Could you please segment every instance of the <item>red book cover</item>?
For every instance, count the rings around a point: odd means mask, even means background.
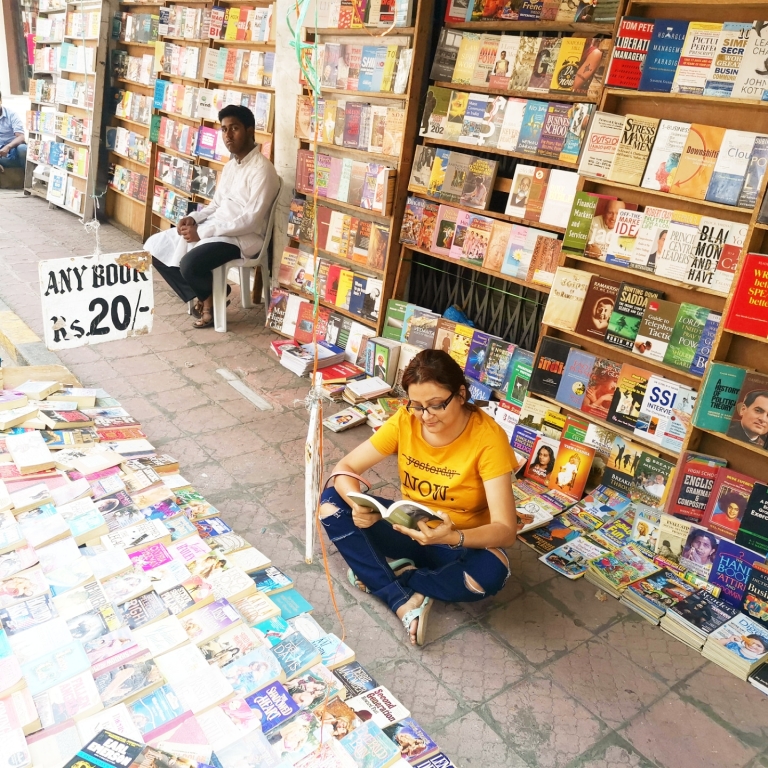
[[[299,309],[294,336],[295,341],[300,344],[312,343],[314,330],[314,317],[313,319],[314,305],[310,302],[302,302]]]
[[[695,458],[682,461],[681,469],[676,474],[674,484],[669,496],[669,501],[666,513],[700,524],[715,485],[715,481],[720,467],[711,465]]]
[[[725,330],[740,333],[745,333],[768,338],[768,255],[750,253],[745,256],[745,261],[737,281],[725,324]]]
[[[647,54],[654,26],[654,21],[642,18],[624,17],[621,22],[615,44],[608,74],[605,83],[606,87],[637,89],[641,79],[643,63]]]
[[[365,377],[365,370],[349,362],[343,362],[335,365],[329,366],[323,369],[322,374],[324,383],[344,383],[348,381]]]
[[[715,484],[700,524],[718,535],[731,540],[735,539],[756,480],[751,477],[727,468],[720,468],[715,479]]]
[[[343,269],[343,267],[337,264],[331,264],[329,268],[324,299],[329,302],[335,304],[338,290],[340,273]]]
[[[318,206],[316,210],[316,216],[315,221],[317,229],[317,244],[319,249],[326,250],[327,240],[331,216],[333,212],[331,209],[324,206]]]
[[[306,194],[313,194],[314,190],[314,156],[312,151],[300,149],[297,154],[296,178],[295,183],[297,191]]]

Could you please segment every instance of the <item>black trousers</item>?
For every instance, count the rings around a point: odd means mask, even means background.
[[[196,246],[190,250],[181,260],[179,267],[170,267],[153,257],[153,266],[169,285],[184,302],[188,302],[196,298],[202,301],[211,297],[213,284],[212,270],[241,257],[240,249],[234,244],[219,242],[214,242]]]

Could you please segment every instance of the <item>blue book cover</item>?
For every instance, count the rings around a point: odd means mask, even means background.
[[[690,367],[690,373],[699,376],[703,376],[706,365],[710,357],[712,351],[712,347],[722,316],[716,312],[710,312],[708,316],[694,355],[693,361]]]
[[[165,102],[165,97],[168,85],[170,85],[170,81],[159,79],[157,79],[154,86],[153,107],[158,110],[162,109]]]
[[[482,379],[484,383],[493,388],[501,388],[505,378],[516,346],[501,339],[491,338],[488,348]]]
[[[209,538],[224,534],[231,533],[232,529],[219,517],[213,517],[195,522],[194,524],[201,538]]]
[[[276,645],[272,646],[272,652],[277,659],[284,671],[288,680],[299,674],[304,670],[320,662],[321,657],[316,647],[302,635],[295,631]]]
[[[365,92],[372,92],[376,66],[377,50],[377,46],[363,46],[362,51],[358,84],[358,90]]]
[[[293,580],[273,565],[250,575],[256,585],[258,590],[267,594],[285,590],[293,584]]]
[[[396,744],[401,745],[401,752],[411,765],[420,764],[422,758],[432,753],[439,748],[437,744],[413,718],[407,717],[401,721],[385,728],[384,733]]]
[[[329,633],[321,637],[316,638],[310,642],[321,655],[321,660],[324,665],[330,669],[337,667],[343,662],[350,658],[354,658],[354,654],[350,648],[333,633]]]
[[[479,331],[475,330],[472,338],[465,368],[465,374],[479,382],[482,376],[488,351],[488,346],[490,339],[489,335]]]
[[[514,450],[519,453],[529,457],[533,449],[533,445],[540,434],[535,430],[518,423],[514,428],[511,440],[511,445]]]
[[[644,64],[638,90],[665,93],[670,93],[689,23],[688,21],[665,19],[656,19]]]
[[[529,100],[524,111],[522,126],[520,132],[516,149],[517,152],[535,155],[537,151],[538,145],[547,111],[549,103],[535,100]]]
[[[518,19],[520,21],[538,21],[541,15],[543,8],[544,0],[523,0],[522,4],[520,7]]]
[[[145,734],[162,726],[187,711],[181,703],[170,685],[165,685],[158,689],[129,705],[128,708],[132,719],[142,733]]]
[[[21,665],[22,671],[31,695],[36,696],[53,687],[83,672],[90,670],[91,664],[80,641],[72,641],[40,657]]]
[[[556,396],[556,400],[571,408],[580,409],[585,396],[587,387],[596,357],[585,351],[573,348],[569,351],[566,363]]]
[[[286,620],[290,619],[302,613],[312,613],[313,607],[296,589],[291,589],[274,595],[271,598],[276,605],[280,608],[282,618]]]
[[[731,541],[721,538],[708,579],[711,584],[721,587],[720,599],[736,608],[740,608],[753,566],[755,562],[764,563],[764,556],[743,547]]]
[[[376,51],[374,66],[374,70],[371,87],[371,91],[376,92],[381,92],[382,88],[384,70],[387,57],[387,47],[380,46],[375,49]]]
[[[294,632],[293,628],[288,624],[286,620],[278,616],[276,616],[258,624],[254,628],[263,634],[271,646],[275,646],[282,642],[287,636]]]
[[[104,525],[106,521],[94,504],[94,507],[83,512],[81,514],[71,515],[64,513],[62,515],[66,521],[71,533],[74,538],[81,536],[95,530]]]
[[[366,292],[367,279],[361,276],[355,275],[353,279],[352,289],[350,294],[349,311],[357,315],[362,315],[363,303],[366,295],[365,290]]]
[[[261,717],[262,732],[266,734],[278,727],[300,710],[299,706],[283,685],[279,682],[274,682],[244,699],[249,708],[258,712]]]
[[[409,331],[411,319],[417,308],[415,304],[408,303],[405,308],[399,342],[404,345],[407,341],[407,335]]]
[[[737,202],[737,206],[743,208],[755,208],[766,168],[768,164],[768,136],[758,135],[755,140],[742,187]]]
[[[222,672],[236,693],[244,697],[284,677],[283,668],[271,650],[264,647],[259,647],[223,667]]]
[[[170,520],[163,520],[162,524],[170,531],[172,543],[195,533],[197,529],[185,516],[181,515]]]
[[[373,721],[369,720],[341,739],[341,744],[353,758],[358,766],[365,768],[390,765],[400,756],[400,749],[383,732]]]
[[[745,22],[724,22],[718,42],[718,49],[715,54],[712,67],[708,74],[703,93],[704,96],[722,97],[727,98],[731,96],[742,58],[746,50],[747,39],[753,23]]]
[[[491,388],[481,383],[470,376],[466,376],[469,387],[470,402],[486,402],[490,400],[492,391]]]

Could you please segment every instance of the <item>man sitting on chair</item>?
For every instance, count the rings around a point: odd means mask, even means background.
[[[240,257],[251,258],[259,254],[263,244],[271,208],[279,189],[279,178],[272,163],[263,156],[255,142],[255,121],[253,113],[247,107],[231,105],[222,109],[219,114],[224,143],[231,154],[231,160],[225,165],[211,203],[201,210],[193,212],[179,221],[176,228],[154,234],[145,242],[145,248],[153,257],[153,264],[161,275],[183,301],[187,302],[197,299],[193,312],[196,317],[193,328],[205,328],[213,325],[212,270]]]

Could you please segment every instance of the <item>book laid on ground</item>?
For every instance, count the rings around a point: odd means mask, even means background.
[[[399,525],[413,529],[418,529],[418,521],[443,523],[443,518],[436,515],[428,507],[407,499],[402,499],[386,507],[376,499],[363,493],[351,491],[346,495],[359,505],[380,513],[383,519],[393,525]]]

